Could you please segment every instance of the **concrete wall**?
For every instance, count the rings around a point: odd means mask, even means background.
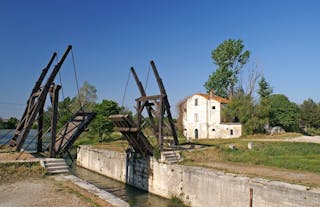
[[[97,172],[122,182],[124,182],[158,195],[169,198],[173,195],[179,196],[193,207],[224,206],[232,207],[249,206],[249,192],[251,187],[253,190],[253,207],[280,207],[320,206],[320,189],[312,189],[299,185],[295,185],[281,182],[269,181],[264,179],[252,178],[230,174],[215,170],[198,167],[190,167],[179,165],[170,165],[158,162],[152,159],[143,159],[135,156],[127,157],[122,153],[93,149],[89,146],[80,146],[78,153],[77,163],[81,166]]]

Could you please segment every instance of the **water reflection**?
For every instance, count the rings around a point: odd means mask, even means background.
[[[23,145],[23,149],[27,151],[32,152],[36,151],[36,146],[38,131],[33,129],[31,129]],[[7,144],[12,138],[15,130],[11,129],[1,129],[0,132],[0,145]],[[44,151],[47,145],[48,147],[48,141],[50,137],[50,133],[48,133],[43,139],[43,147]]]
[[[147,192],[122,183],[109,178],[98,174],[80,167],[76,165],[73,170],[75,175],[104,190],[115,195],[128,202],[131,207],[169,207],[169,200],[160,197]]]

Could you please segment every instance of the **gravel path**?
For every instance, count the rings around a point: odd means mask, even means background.
[[[319,143],[320,145],[320,136],[300,136],[302,137],[298,137],[290,139],[288,139],[294,142],[304,142],[315,143]]]
[[[25,180],[12,183],[4,183],[0,184],[0,207],[44,207],[42,206],[51,207],[85,207],[96,206],[82,195],[80,196],[69,188],[62,185],[56,184],[58,183],[51,179],[34,179],[30,178]],[[102,204],[100,206],[111,206]]]
[[[254,141],[269,141],[273,142],[273,141],[290,142],[298,142],[315,143],[320,144],[320,136],[298,136],[300,137],[288,138],[273,138],[257,139],[252,139],[253,142]],[[251,139],[247,139],[250,140],[252,140]]]

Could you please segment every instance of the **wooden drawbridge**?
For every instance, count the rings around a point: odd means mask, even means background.
[[[92,120],[94,119],[96,113],[90,112],[91,113],[85,112],[80,111],[75,114],[74,115],[70,121],[66,123],[64,127],[58,132],[56,136],[55,143],[50,143],[54,145],[54,148],[55,154],[59,154],[67,152],[71,147],[72,145],[80,135],[87,127]]]
[[[57,132],[58,111],[59,95],[59,90],[61,89],[61,85],[57,85],[53,82],[59,71],[67,56],[72,49],[70,44],[62,57],[54,67],[46,81],[44,82],[46,76],[49,71],[54,60],[57,56],[56,52],[53,54],[49,62],[42,72],[35,85],[27,102],[27,105],[18,125],[10,142],[10,146],[15,147],[17,151],[21,150],[34,123],[37,122],[38,127],[37,142],[37,152],[43,152],[43,145],[42,140],[45,134],[50,130],[51,132],[51,136],[49,148],[50,157],[53,158],[60,154],[67,152],[75,141],[86,128],[95,116],[95,113],[91,113],[85,112],[81,109],[76,113],[73,116],[64,126],[61,130]],[[52,110],[51,125],[46,133],[44,133],[44,107],[49,93],[52,106]]]
[[[137,125],[134,122],[129,115],[125,115],[117,114],[118,115],[113,115],[109,116],[115,126],[117,131],[121,132],[124,137],[128,140],[129,144],[133,149],[136,152],[140,152],[143,156],[152,155],[153,155],[153,147],[143,133],[139,130]]]
[[[172,145],[177,145],[179,144],[173,120],[170,109],[170,106],[167,94],[162,81],[159,74],[153,61],[150,62],[150,63],[161,93],[157,95],[147,96],[146,92],[133,67],[132,66],[130,70],[133,75],[141,95],[142,96],[136,99],[137,104],[136,108],[137,112],[137,124],[127,115],[113,115],[109,117],[113,122],[116,127],[116,130],[120,131],[127,140],[134,151],[143,155],[144,156],[153,155],[153,151],[155,146],[152,146],[142,131],[144,124],[147,123],[151,126],[154,136],[157,141],[157,146],[161,152],[164,150],[164,142],[168,140],[171,141]],[[142,113],[146,110],[149,120],[145,123]]]

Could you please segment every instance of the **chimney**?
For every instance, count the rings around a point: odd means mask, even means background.
[[[211,100],[215,95],[214,90],[212,88],[209,93],[210,97]]]

